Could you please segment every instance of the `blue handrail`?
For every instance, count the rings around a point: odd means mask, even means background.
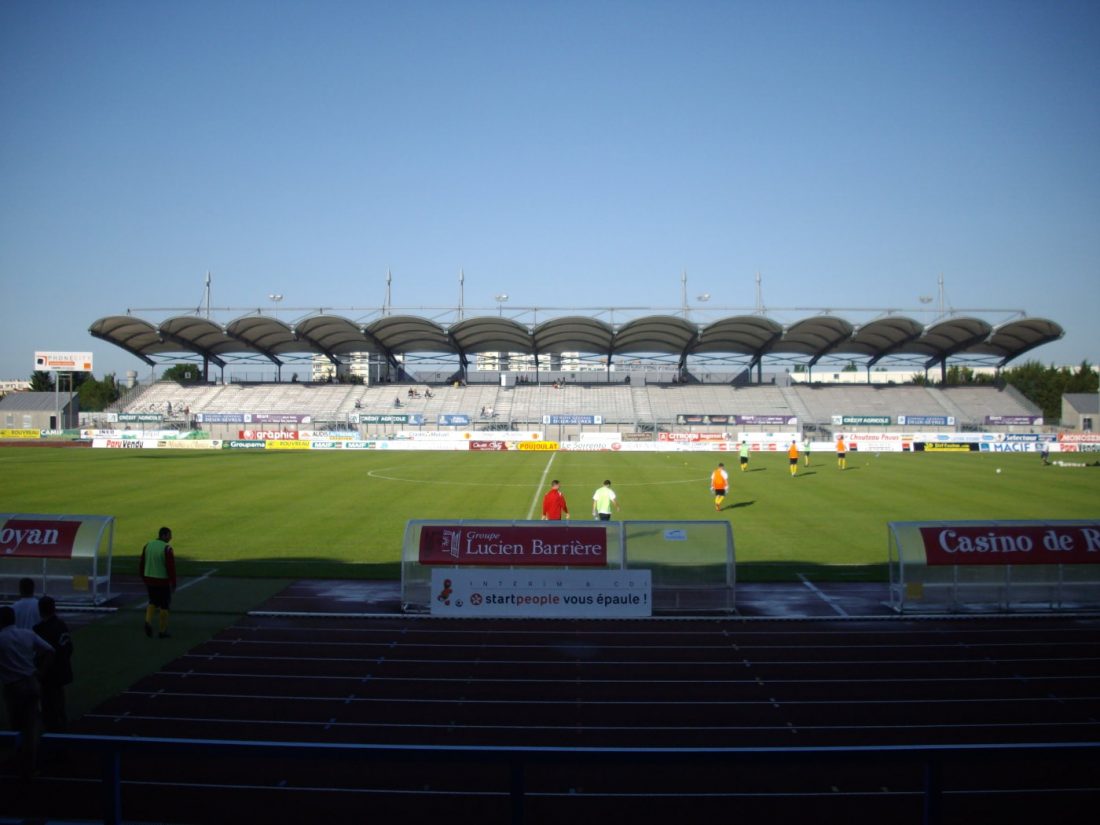
[[[121,758],[123,754],[163,753],[244,757],[252,756],[400,762],[415,762],[425,760],[509,765],[511,823],[523,823],[525,767],[531,764],[591,763],[644,764],[727,764],[747,762],[817,762],[833,757],[873,757],[877,760],[924,765],[923,824],[938,824],[942,791],[941,777],[943,760],[963,756],[994,761],[1015,761],[1041,757],[1070,759],[1082,754],[1100,754],[1100,741],[1036,743],[767,747],[580,747],[367,744],[113,736],[74,734],[44,734],[43,747],[102,753],[104,757],[104,823],[121,825]],[[19,743],[20,733],[0,732],[0,742]]]

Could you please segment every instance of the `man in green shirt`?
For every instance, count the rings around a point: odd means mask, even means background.
[[[602,487],[598,488],[593,495],[593,517],[602,520],[610,520],[612,507],[617,511],[621,510],[615,492],[611,489],[611,480],[605,480]]]
[[[158,538],[147,542],[142,551],[140,566],[141,574],[147,589],[149,600],[145,615],[144,631],[147,636],[153,636],[152,620],[155,613],[159,610],[159,638],[167,638],[169,634],[167,629],[171,595],[176,586],[176,575],[173,550],[170,544],[172,533],[168,526],[159,529]]]

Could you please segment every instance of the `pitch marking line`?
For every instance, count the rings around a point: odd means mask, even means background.
[[[660,487],[687,484],[697,484],[707,479],[698,476],[684,479],[666,479],[658,481],[617,483],[615,487]],[[398,469],[397,467],[388,467],[368,471],[366,476],[387,481],[423,484],[423,478],[410,478],[387,474]],[[506,483],[495,481],[482,482],[463,479],[462,484],[466,487],[528,487],[528,483]],[[552,452],[552,457],[558,454]]]
[[[823,592],[818,588],[802,573],[797,573],[798,577],[809,590],[818,596],[838,614],[843,617],[848,618],[849,614],[836,603],[834,599]]]
[[[536,509],[538,506],[542,489],[544,489],[549,472],[557,453],[551,453],[548,461],[545,466],[537,486],[536,487],[531,504],[527,513],[527,520],[531,520],[535,517]]]
[[[176,588],[177,593],[187,589],[192,586],[205,580],[218,571],[217,568],[212,568],[205,573],[197,578],[191,580]],[[149,601],[147,600],[139,607],[144,608],[149,605]]]

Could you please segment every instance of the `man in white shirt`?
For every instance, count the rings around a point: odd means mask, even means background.
[[[10,727],[23,734],[19,757],[19,766],[22,777],[29,780],[36,768],[39,739],[41,728],[39,668],[44,670],[50,666],[55,654],[53,647],[36,633],[15,626],[15,614],[12,607],[4,606],[0,608],[0,677]]]
[[[24,577],[20,580],[19,585],[20,599],[14,602],[12,606],[15,614],[15,623],[17,627],[27,630],[32,630],[42,620],[39,610],[38,601],[34,596],[35,585],[33,579]]]

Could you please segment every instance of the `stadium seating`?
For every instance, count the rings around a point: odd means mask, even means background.
[[[734,387],[727,384],[649,384],[599,383],[521,384],[508,388],[488,383],[464,386],[409,384],[364,385],[295,383],[184,385],[164,380],[135,389],[121,400],[114,411],[132,413],[155,412],[182,423],[186,413],[291,413],[310,416],[315,424],[347,423],[353,413],[378,414],[397,412],[422,415],[426,426],[434,424],[441,415],[468,415],[473,425],[541,427],[545,416],[593,415],[620,429],[674,427],[679,415],[746,415],[796,417],[801,427],[830,427],[835,415],[889,416],[894,420],[901,415],[952,416],[956,421],[955,429],[985,426],[986,416],[1036,416],[1040,410],[1014,389],[999,390],[993,387],[962,387],[943,389],[918,386],[808,385],[758,385]]]

